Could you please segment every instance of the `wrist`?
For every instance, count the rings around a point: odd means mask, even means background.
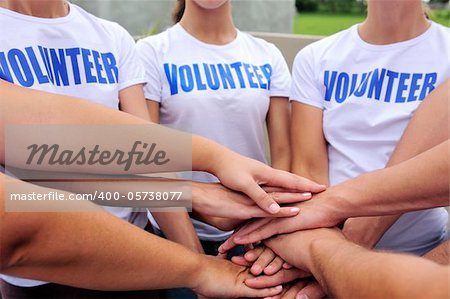
[[[202,183],[194,182],[192,182],[191,192],[192,208],[194,210],[196,210],[202,207],[204,203],[203,202],[203,194],[204,192],[202,188]]]
[[[202,137],[194,135],[192,139],[192,169],[195,170],[207,172],[216,175],[221,168],[221,164],[227,161],[226,155],[231,151],[217,143]]]
[[[327,189],[327,190],[323,192],[325,196],[322,204],[328,215],[337,223],[342,221],[353,216],[354,212],[359,210],[359,207],[352,203],[352,196],[350,190],[346,188],[342,185],[337,185]]]
[[[347,244],[350,244],[341,234],[340,236],[336,234],[335,236],[323,236],[319,235],[314,239],[310,243],[308,247],[308,257],[305,263],[308,268],[317,280],[321,281],[323,273],[323,267],[331,264],[332,260],[334,260],[335,256],[339,254],[341,249]],[[327,230],[331,229],[324,229]]]
[[[205,275],[208,275],[208,270],[207,272],[208,266],[207,256],[198,253],[194,253],[195,266],[193,267],[190,275],[188,275],[188,284],[185,286],[193,290],[198,289],[203,285]]]

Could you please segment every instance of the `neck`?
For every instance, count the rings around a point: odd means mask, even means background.
[[[368,15],[365,21],[359,27],[359,33],[362,39],[367,42],[373,44],[388,44],[405,41],[417,37],[426,31],[430,27],[430,22],[426,19],[422,5],[420,1],[391,0],[387,1],[383,0],[372,0],[368,2]]]
[[[0,6],[7,9],[26,15],[43,18],[57,18],[66,16],[69,12],[69,7],[65,0],[0,0]]]
[[[193,1],[186,1],[186,9],[180,23],[184,29],[196,38],[206,43],[210,44],[223,45],[232,42],[236,37],[236,29],[233,22],[231,12],[231,3],[228,1],[218,8],[214,9],[205,9],[199,6]]]

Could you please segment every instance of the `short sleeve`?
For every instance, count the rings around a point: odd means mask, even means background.
[[[299,102],[322,109],[324,108],[324,103],[323,99],[324,97],[320,91],[319,84],[316,79],[317,77],[315,73],[316,68],[314,66],[314,58],[312,54],[312,46],[307,46],[298,53],[294,60],[292,72],[292,81],[290,95],[290,100]]]
[[[275,46],[271,44],[273,51],[273,67],[270,85],[270,97],[289,97],[289,91],[291,83],[291,78],[289,69],[285,60],[280,50]]]
[[[161,67],[159,63],[158,56],[154,48],[150,42],[148,38],[138,41],[137,46],[137,53],[145,72],[146,84],[144,88],[144,92],[146,99],[151,100],[158,102],[161,102],[162,98],[162,88],[163,84],[161,78],[159,68]]]
[[[118,40],[119,56],[118,69],[119,75],[118,73],[119,90],[122,90],[133,85],[145,83],[145,76],[144,71],[140,62],[137,56],[134,39],[132,37],[126,30],[119,25],[117,25],[120,31],[120,39]]]

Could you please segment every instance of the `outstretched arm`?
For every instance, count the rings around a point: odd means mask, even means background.
[[[365,174],[332,187],[326,191],[317,195],[312,200],[296,205],[300,208],[300,212],[297,216],[284,219],[265,219],[256,221],[245,226],[222,245],[221,252],[227,251],[237,244],[250,244],[270,237],[277,234],[292,232],[300,230],[322,227],[331,227],[350,217],[356,217],[380,215],[389,215],[435,207],[448,206],[449,190],[449,154],[450,141],[446,141],[415,157],[397,165],[373,172]]]
[[[193,288],[197,293],[210,297],[236,297],[247,296],[252,297],[271,296],[281,292],[280,288],[253,290],[244,285],[243,281],[251,275],[243,268],[235,266],[228,261],[202,256],[192,252],[182,246],[147,233],[105,212],[63,212],[45,213],[41,212],[9,213],[4,211],[4,198],[6,184],[20,185],[23,191],[29,188],[34,191],[40,190],[43,195],[53,190],[30,185],[26,183],[0,175],[0,272],[7,274],[27,278],[49,281],[83,288],[103,290],[138,290],[179,287]],[[77,204],[79,208],[86,208],[90,203],[82,202]]]
[[[411,158],[435,146],[444,141],[449,139],[449,118],[450,80],[447,80],[436,89],[436,91],[432,92],[421,105],[410,122],[395,150],[391,156],[387,166],[388,167],[395,165]],[[347,237],[353,241],[370,248],[376,245],[383,235],[401,215],[400,214],[389,216],[380,216],[348,219],[345,224],[344,228],[344,232]]]
[[[245,193],[263,209],[269,213],[274,214],[278,213],[280,208],[276,201],[263,190],[259,185],[266,185],[280,187],[299,192],[322,192],[325,187],[308,180],[283,171],[273,169],[262,163],[241,156],[216,143],[196,135],[189,135],[154,124],[150,125],[145,121],[122,112],[112,110],[86,101],[59,95],[55,95],[14,86],[0,79],[0,109],[2,113],[0,121],[0,130],[3,134],[7,124],[91,124],[102,125],[106,124],[127,125],[143,125],[143,129],[132,136],[121,136],[121,143],[132,145],[138,140],[148,141],[149,144],[156,143],[165,149],[175,162],[169,166],[149,164],[132,165],[128,173],[145,173],[178,171],[191,169],[209,172],[218,177],[221,183],[232,189]],[[170,134],[175,138],[187,138],[192,144],[192,161],[178,161],[177,157],[185,155],[186,148],[181,148],[176,139],[167,138]],[[98,172],[98,167],[85,165],[73,165],[61,167],[60,171],[81,172]],[[19,148],[10,162],[14,166],[25,167],[26,148],[25,143],[22,152]],[[103,169],[111,174],[124,173],[120,165],[108,165]],[[5,164],[4,149],[5,143],[3,135],[0,143],[0,164]],[[35,98],[39,98],[39,105],[35,105]],[[57,167],[45,170],[58,171]]]

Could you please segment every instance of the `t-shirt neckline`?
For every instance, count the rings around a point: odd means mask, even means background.
[[[70,21],[74,16],[75,5],[71,4],[72,3],[66,2],[69,7],[69,12],[66,16],[55,18],[44,18],[32,16],[27,15],[20,13],[4,8],[0,7],[0,14],[7,15],[7,16],[26,21],[35,23],[56,24],[64,23]]]
[[[192,35],[181,26],[182,25],[178,23],[173,26],[173,28],[185,37],[200,46],[206,48],[218,50],[223,50],[228,49],[234,47],[238,44],[241,37],[241,33],[237,28],[236,31],[236,36],[234,40],[226,44],[222,45],[209,44],[202,41],[198,39]]]
[[[367,42],[362,39],[359,33],[359,28],[360,24],[353,25],[352,29],[352,34],[355,40],[359,46],[368,50],[377,51],[386,51],[395,49],[408,47],[422,41],[430,36],[437,26],[434,22],[430,21],[430,25],[428,29],[424,32],[418,36],[408,40],[389,44],[381,45],[371,44]]]

